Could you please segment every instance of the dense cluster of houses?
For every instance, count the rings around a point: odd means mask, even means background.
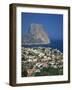
[[[41,69],[51,67],[55,68],[59,68],[63,69],[63,53],[56,49],[54,49],[47,47],[49,48],[42,47],[28,48],[26,48],[22,47],[22,73],[25,69],[27,72],[27,76],[30,76],[35,75],[33,74],[41,71]]]

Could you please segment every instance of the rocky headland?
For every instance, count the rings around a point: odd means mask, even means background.
[[[42,24],[40,24],[32,23],[29,28],[29,30],[25,33],[24,34],[22,37],[22,45],[27,45],[36,44],[34,45],[39,44],[49,44],[50,43],[50,39],[47,33],[46,33],[44,28]]]

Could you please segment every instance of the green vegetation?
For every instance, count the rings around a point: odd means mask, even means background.
[[[41,72],[37,72],[33,74],[36,76],[51,76],[54,75],[52,76],[57,75],[63,75],[63,69],[55,68],[51,67],[45,68],[44,66],[44,68],[39,71]]]

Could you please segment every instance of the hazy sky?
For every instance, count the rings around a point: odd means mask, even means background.
[[[50,39],[57,39],[62,40],[63,38],[63,15],[58,14],[60,15],[56,14],[46,14],[32,13],[26,13],[22,12],[21,17],[22,23],[21,21],[22,25],[22,34],[28,31],[30,27],[31,23],[33,23],[42,24],[46,33],[47,33]]]

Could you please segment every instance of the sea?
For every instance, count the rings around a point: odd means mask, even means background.
[[[40,44],[34,45],[36,44],[27,45],[23,45],[21,46],[27,48],[30,47],[30,48],[37,47],[47,47],[45,48],[49,47],[55,49],[57,49],[63,53],[63,40],[51,40],[51,43],[49,44]]]

